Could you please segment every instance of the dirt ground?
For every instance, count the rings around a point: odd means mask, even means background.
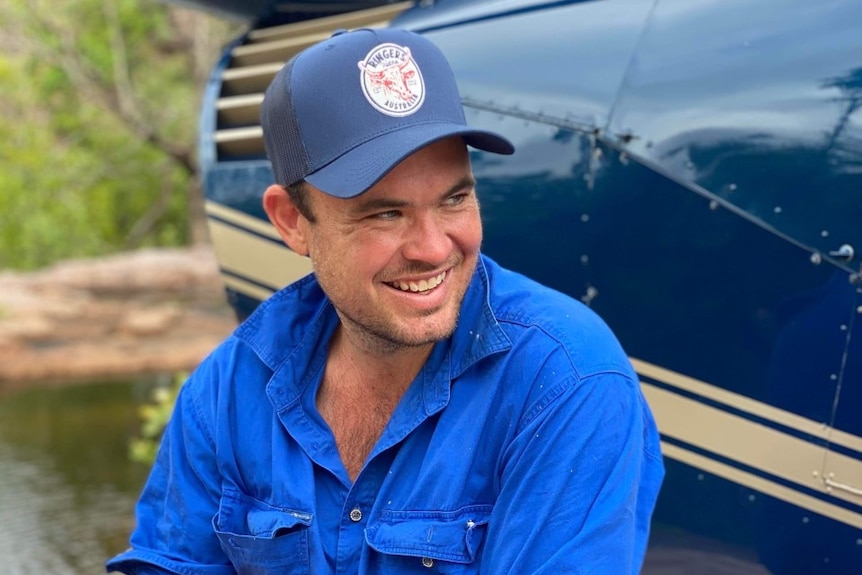
[[[151,373],[167,373],[190,370],[226,336],[235,328],[236,320],[227,304],[215,257],[208,246],[185,249],[145,250],[96,259],[68,261],[33,273],[0,272],[0,391],[20,386],[127,377]]]

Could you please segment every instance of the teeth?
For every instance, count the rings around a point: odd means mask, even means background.
[[[428,280],[421,280],[418,282],[396,282],[389,284],[403,291],[415,292],[415,293],[428,291],[436,287],[442,283],[446,276],[446,272],[444,272]]]

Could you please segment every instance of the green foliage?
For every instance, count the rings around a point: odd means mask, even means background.
[[[137,412],[142,421],[140,436],[132,439],[129,445],[129,456],[131,460],[151,465],[155,459],[163,431],[170,418],[180,389],[188,374],[176,374],[171,387],[160,387],[153,389],[151,403],[141,406]]]
[[[234,31],[208,17],[147,0],[69,0],[60,4],[46,0],[6,0],[0,8],[0,46],[6,40],[17,49],[0,53],[0,268],[36,268],[66,257],[94,256],[129,248],[183,244],[189,240],[189,196],[196,191],[197,171],[193,160],[200,91],[210,66],[219,55],[220,47]],[[201,46],[201,31],[208,33],[208,40]]]

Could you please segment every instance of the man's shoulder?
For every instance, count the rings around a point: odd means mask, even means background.
[[[320,319],[327,307],[328,301],[313,276],[307,276],[278,291],[266,300],[201,362],[192,378],[200,382],[202,391],[219,389],[223,392],[241,382],[243,388],[264,386],[276,371],[302,346],[309,347],[307,339],[322,329]],[[260,386],[254,385],[254,381],[260,381]]]
[[[262,361],[274,369],[285,360],[285,354],[289,353],[307,337],[310,327],[316,324],[328,306],[328,299],[313,274],[310,274],[282,288],[261,303],[249,317],[237,327],[233,335],[236,340],[252,349]]]
[[[580,301],[571,296],[532,279],[520,273],[501,266],[489,258],[485,258],[484,263],[488,274],[489,290],[489,302],[498,320],[513,323],[540,327],[554,332],[586,329],[610,332],[604,321],[590,308]]]
[[[485,257],[489,286],[489,302],[496,319],[516,345],[521,340],[526,353],[536,353],[542,347],[560,350],[567,355],[581,377],[604,370],[616,370],[628,373],[632,368],[618,340],[606,322],[593,310],[575,298],[538,282],[517,272],[505,268]]]

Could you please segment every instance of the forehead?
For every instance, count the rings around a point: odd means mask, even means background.
[[[470,165],[466,145],[460,137],[451,137],[430,144],[409,155],[392,169],[378,184],[412,175],[426,173],[435,173],[441,170],[448,172],[469,170]]]

